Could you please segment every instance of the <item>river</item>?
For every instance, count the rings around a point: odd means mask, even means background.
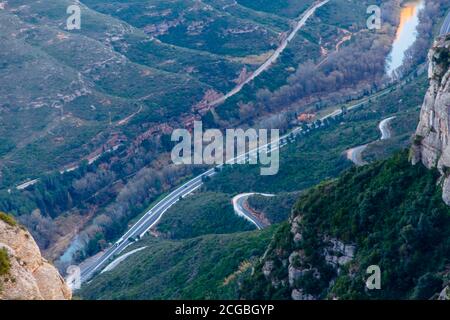
[[[400,14],[400,21],[392,48],[387,60],[387,74],[392,77],[397,69],[402,66],[406,51],[413,45],[417,37],[417,28],[419,24],[419,14],[425,7],[425,0],[415,0],[413,1],[409,1],[402,6]]]

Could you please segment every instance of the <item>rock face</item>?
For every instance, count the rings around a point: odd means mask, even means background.
[[[355,256],[356,246],[351,244],[347,244],[335,238],[324,235],[321,240],[317,245],[316,252],[321,253],[315,256],[315,260],[311,260],[310,251],[309,256],[303,248],[306,247],[304,235],[303,217],[300,213],[291,217],[287,238],[283,239],[280,246],[269,247],[263,260],[261,271],[265,279],[275,291],[283,288],[288,290],[290,297],[294,300],[314,300],[319,299],[320,293],[311,294],[304,286],[307,285],[311,290],[311,283],[325,282],[329,281],[330,288],[332,286],[337,275],[341,274],[341,268],[351,263]],[[324,279],[320,269],[334,274],[330,280]]]
[[[42,257],[39,248],[29,232],[20,227],[6,222],[0,219],[0,248],[6,250],[10,266],[7,274],[0,276],[0,299],[17,300],[62,300],[71,299],[71,291],[67,286],[55,267]]]
[[[450,120],[450,72],[449,68],[450,64],[450,36],[437,40],[429,54],[429,70],[428,75],[430,82],[430,86],[427,93],[421,110],[420,121],[416,133],[412,148],[412,163],[415,164],[421,162],[428,168],[437,167],[442,174],[444,180],[443,185],[443,199],[447,205],[450,205],[450,182],[449,178],[450,170],[450,138],[449,134]]]

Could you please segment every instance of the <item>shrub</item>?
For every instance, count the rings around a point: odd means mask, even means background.
[[[0,219],[11,226],[15,226],[18,224],[12,216],[0,211]]]
[[[3,276],[9,273],[9,272],[11,265],[8,254],[6,248],[1,248],[0,251],[0,276]]]

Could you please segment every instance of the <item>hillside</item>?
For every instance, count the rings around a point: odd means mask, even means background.
[[[52,262],[61,273],[71,265],[80,265],[84,288],[76,296],[85,299],[400,299],[428,299],[446,295],[450,277],[449,246],[450,162],[449,91],[450,37],[434,39],[450,7],[448,0],[425,1],[377,0],[75,0],[81,11],[81,29],[69,30],[67,9],[74,1],[0,0],[0,230],[0,279],[7,297],[16,297],[14,285],[27,286],[18,275],[32,283],[30,298],[66,298],[70,296]],[[176,142],[171,139],[176,129],[193,129],[194,121],[202,120],[204,129],[279,129],[283,137],[277,175],[261,176],[259,165],[225,165],[213,168],[208,164],[182,165],[173,163],[171,153]],[[242,206],[270,226],[261,230],[234,213],[231,199],[240,193],[270,193],[274,196],[250,196]],[[381,266],[383,290],[371,291],[364,289],[365,270],[371,263]],[[405,39],[413,42],[401,51],[403,61],[392,78],[387,70],[392,63],[394,49]],[[380,6],[382,25],[378,28],[369,28],[367,7]],[[30,266],[8,242],[28,243],[26,252],[35,259]],[[416,31],[402,33],[411,21]],[[428,78],[426,54],[430,46]],[[213,176],[200,175],[209,169]],[[99,273],[108,263],[107,272]]]
[[[261,3],[257,12],[247,0],[237,3],[219,0],[201,1],[109,1],[93,0],[81,1],[82,25],[80,30],[67,31],[65,24],[68,17],[66,10],[72,1],[53,1],[45,4],[30,0],[14,0],[2,3],[0,14],[2,47],[0,73],[0,94],[1,136],[0,189],[12,187],[28,179],[35,179],[45,172],[58,171],[98,154],[102,148],[107,149],[122,143],[135,141],[140,135],[164,123],[170,126],[186,126],[192,116],[204,111],[201,101],[219,96],[236,85],[247,74],[260,65],[277,46],[284,33],[290,30],[292,22],[314,1],[303,1],[297,5],[292,1],[285,1],[277,6],[280,15],[267,13],[273,6],[267,0]],[[300,49],[295,56],[297,63],[318,55],[317,49],[311,55]]]
[[[411,149],[401,152],[386,160],[367,166],[351,169],[337,179],[325,181],[301,195],[290,219],[275,236],[268,251],[255,268],[255,273],[245,281],[241,291],[243,297],[250,299],[271,299],[276,298],[300,300],[308,299],[425,299],[448,298],[447,289],[450,279],[450,209],[448,205],[448,177],[447,163],[449,155],[448,106],[450,89],[448,85],[450,40],[447,36],[436,41],[429,53],[430,62],[428,76],[430,83],[421,111],[420,120]],[[381,290],[367,290],[365,283],[367,267],[377,265],[381,271]]]
[[[84,299],[219,299],[236,299],[238,288],[235,279],[240,278],[242,274],[250,271],[251,261],[262,255],[272,236],[275,229],[271,228],[260,232],[250,232],[225,235],[207,235],[195,238],[176,241],[164,240],[149,238],[133,245],[130,250],[142,247],[146,248],[125,260],[112,270],[99,275],[92,281],[83,287],[78,294]]]
[[[261,80],[248,85],[252,97],[239,97],[211,111],[209,103],[243,81],[273,53],[313,1],[245,1],[212,0],[204,1],[113,1],[91,0],[81,1],[82,29],[69,31],[66,27],[68,0],[44,3],[27,0],[14,0],[1,3],[0,13],[2,46],[0,73],[0,135],[0,209],[11,213],[29,229],[46,256],[54,260],[64,255],[60,267],[80,260],[106,247],[121,236],[129,222],[161,195],[203,168],[172,166],[168,154],[171,148],[170,135],[174,128],[190,128],[194,119],[203,119],[206,126],[225,128],[251,124],[282,110],[245,107],[259,89],[278,90],[301,65],[310,60],[318,63],[335,54],[337,44],[357,46],[351,50],[356,52],[358,41],[348,41],[348,31],[364,37],[365,19],[365,2],[337,0],[321,8],[296,35],[274,65],[260,76]],[[386,51],[394,29],[389,27],[372,36]],[[345,13],[351,4],[358,13],[357,23],[353,24],[355,16]],[[335,60],[327,68],[339,63]],[[236,110],[243,115],[236,118]],[[396,25],[390,18],[389,26]]]
[[[241,290],[242,297],[249,299],[404,299],[430,299],[440,293],[448,281],[448,273],[450,250],[450,210],[441,199],[442,188],[437,184],[439,177],[437,170],[428,170],[422,165],[412,166],[408,159],[408,151],[403,151],[390,159],[360,168],[353,168],[337,179],[320,184],[301,196],[290,219],[278,232],[269,247],[269,251],[255,268],[255,274],[246,281]],[[367,291],[365,287],[366,268],[371,265],[380,265],[382,290]]]

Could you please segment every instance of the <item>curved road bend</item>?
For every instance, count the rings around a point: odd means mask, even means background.
[[[347,150],[346,153],[347,159],[351,161],[356,165],[358,166],[362,166],[367,164],[367,162],[362,159],[362,153],[367,147],[370,143],[363,145],[353,148]],[[390,121],[394,119],[396,117],[394,116],[382,120],[379,124],[378,127],[381,133],[381,136],[379,140],[386,140],[391,138],[391,132],[389,129],[389,125]]]
[[[245,193],[237,195],[232,199],[233,207],[233,208],[236,214],[242,217],[250,222],[255,225],[258,229],[262,229],[268,225],[262,221],[250,211],[246,209],[245,203],[246,203],[250,195],[251,196],[257,194],[262,195],[267,197],[271,197],[275,196],[271,194],[253,193]]]

